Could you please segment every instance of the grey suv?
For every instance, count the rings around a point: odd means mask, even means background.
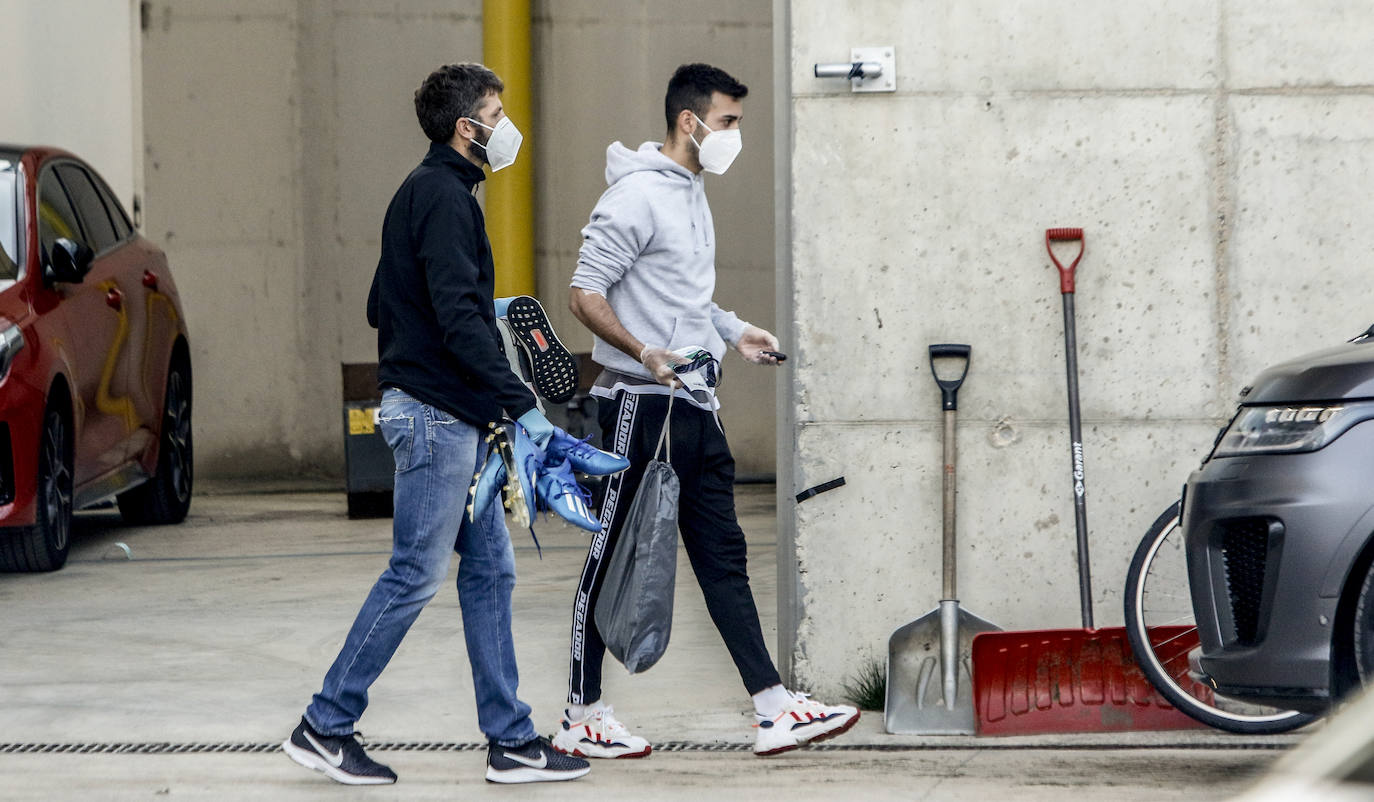
[[[1240,405],[1200,467],[1190,475],[1181,500],[1162,513],[1141,542],[1127,574],[1125,613],[1128,636],[1138,663],[1162,694],[1183,711],[1213,726],[1237,732],[1278,732],[1308,723],[1353,689],[1374,683],[1374,329],[1344,344],[1267,368],[1241,394]]]
[[[1374,331],[1374,326],[1351,342],[1276,365],[1262,372],[1241,394],[1241,405],[1205,463],[1188,478],[1182,510],[1191,593],[1199,631],[1201,672],[1220,693],[1304,711],[1320,712],[1351,688],[1374,679],[1374,421]]]

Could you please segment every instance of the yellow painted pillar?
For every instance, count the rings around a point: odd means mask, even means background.
[[[533,173],[534,163],[531,64],[531,0],[483,0],[483,60],[506,84],[502,99],[506,113],[524,136],[516,163],[492,176],[486,183],[486,223],[495,263],[495,295],[499,297],[535,293]]]

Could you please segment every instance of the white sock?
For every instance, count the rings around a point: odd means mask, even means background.
[[[794,696],[782,685],[778,684],[765,689],[752,696],[756,712],[760,716],[771,719],[781,714],[784,708],[794,700]]]
[[[565,712],[568,717],[569,721],[582,721],[589,715],[599,710],[603,710],[607,707],[603,701],[599,700],[590,704],[578,705],[568,705]]]

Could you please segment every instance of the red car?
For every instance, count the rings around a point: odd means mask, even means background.
[[[61,568],[68,554],[73,510],[114,499],[127,522],[156,524],[181,522],[189,509],[192,483],[191,368],[185,317],[164,253],[134,230],[127,213],[99,175],[79,158],[55,148],[0,146],[0,571],[46,571]]]

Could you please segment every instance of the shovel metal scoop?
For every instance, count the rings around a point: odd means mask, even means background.
[[[941,390],[944,424],[942,599],[936,609],[896,630],[889,639],[885,717],[886,731],[896,734],[974,734],[975,724],[970,655],[975,634],[1001,630],[997,626],[961,608],[956,594],[956,428],[957,392],[967,374],[972,347],[961,344],[936,344],[929,347],[932,374]],[[957,378],[941,378],[935,360],[963,362]]]

